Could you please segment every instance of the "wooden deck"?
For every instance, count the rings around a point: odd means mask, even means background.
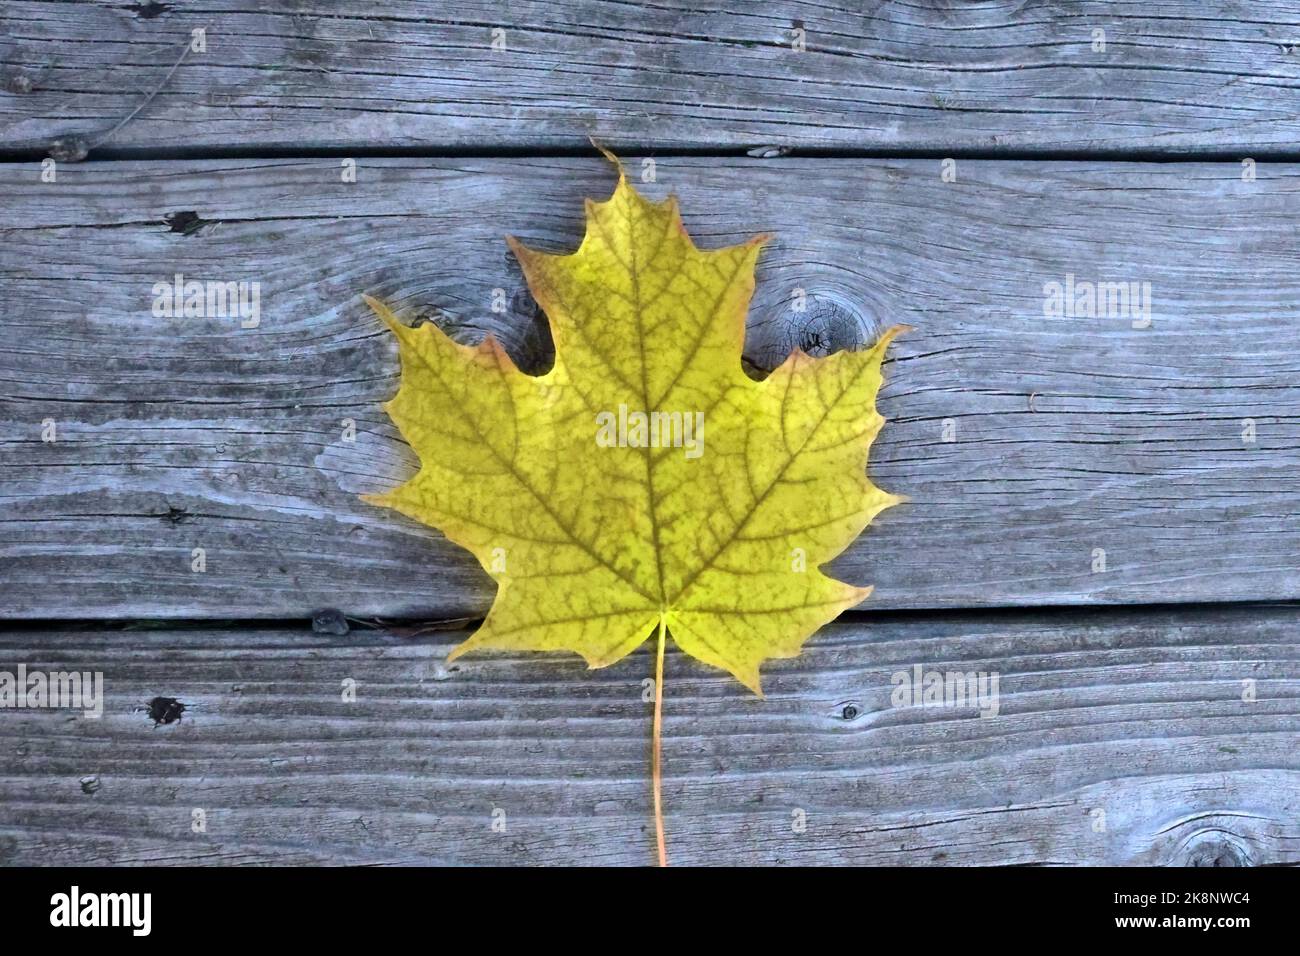
[[[911,502],[883,514],[831,569],[877,590],[867,603],[815,637],[802,657],[767,667],[767,700],[670,650],[666,676],[665,795],[670,857],[678,863],[1300,864],[1300,9],[1300,2],[1032,3],[791,4],[563,2],[375,2],[362,13],[311,0],[171,5],[12,1],[0,11],[0,670],[103,670],[106,713],[0,709],[0,863],[650,863],[648,653],[595,673],[569,657],[445,656],[492,601],[493,582],[438,533],[357,499],[412,474],[415,460],[379,406],[397,389],[396,347],[359,299],[367,291],[471,341],[492,330],[524,367],[545,367],[550,338],[502,237],[560,250],[581,236],[582,199],[613,188],[589,135],[618,149],[648,195],[679,194],[688,228],[702,246],[775,232],[761,260],[745,350],[752,365],[768,367],[795,343],[818,352],[861,344],[895,321],[915,327],[890,350],[872,477]],[[153,286],[174,278],[260,282],[260,319],[155,317]],[[891,705],[892,676],[917,668],[999,674],[1000,711]],[[1054,315],[1046,290],[1069,283],[1149,283],[1149,310]],[[146,705],[158,696],[186,703],[181,720],[156,726]],[[347,615],[349,632],[318,626],[327,608]],[[180,52],[199,27],[206,51]]]

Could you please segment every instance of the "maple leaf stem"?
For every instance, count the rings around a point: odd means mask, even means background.
[[[655,703],[653,719],[652,770],[653,801],[659,866],[664,867],[668,866],[662,810],[661,789],[662,776],[661,769],[661,755],[663,680],[666,628],[666,623],[661,616],[658,632],[655,675]]]

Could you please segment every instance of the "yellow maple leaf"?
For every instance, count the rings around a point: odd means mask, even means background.
[[[766,236],[719,250],[698,250],[685,232],[674,196],[659,204],[646,200],[621,176],[611,200],[586,203],[587,231],[576,254],[554,256],[507,240],[551,325],[556,355],[553,368],[541,377],[521,373],[493,337],[474,348],[457,344],[431,323],[409,329],[380,301],[366,299],[400,340],[401,390],[385,408],[422,461],[417,475],[391,492],[367,498],[436,528],[474,554],[500,587],[484,625],[451,656],[477,648],[577,651],[594,668],[614,663],[644,642],[662,623],[679,648],[760,692],[759,664],[766,658],[796,656],[807,637],[872,590],[835,581],[817,568],[843,550],[881,510],[902,500],[875,487],[864,473],[869,446],[884,421],[874,408],[886,345],[903,327],[892,327],[873,348],[815,359],[796,349],[768,378],[757,382],[742,371],[741,352],[755,265]]]
[[[872,349],[815,359],[798,350],[761,382],[745,375],[740,361],[757,257],[767,236],[717,250],[698,250],[683,227],[675,198],[651,203],[630,186],[621,169],[617,187],[607,202],[586,201],[586,233],[576,253],[556,256],[507,240],[552,328],[555,365],[541,377],[522,373],[491,336],[475,347],[459,345],[430,323],[409,329],[380,301],[366,299],[399,339],[402,370],[401,388],[386,409],[422,462],[412,480],[371,500],[438,529],[474,554],[500,587],[485,622],[451,657],[479,648],[578,652],[592,668],[617,662],[658,630],[657,741],[665,634],[690,656],[723,669],[758,694],[763,660],[796,656],[809,635],[871,592],[824,575],[818,568],[843,550],[881,510],[902,500],[875,487],[866,476],[868,448],[884,421],[874,408],[887,343],[904,327],[891,328]]]

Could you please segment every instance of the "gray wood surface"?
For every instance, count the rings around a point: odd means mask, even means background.
[[[702,245],[720,245],[769,229],[777,236],[762,257],[746,349],[756,364],[769,364],[797,341],[816,349],[854,345],[894,321],[916,326],[893,346],[880,408],[889,421],[872,453],[876,483],[912,501],[883,515],[832,567],[848,581],[877,585],[867,608],[1299,599],[1300,417],[1300,169],[1260,164],[1256,182],[1243,182],[1237,165],[959,161],[956,183],[942,182],[939,161],[687,159],[660,161],[649,194],[680,193],[687,225]],[[415,461],[378,405],[397,390],[395,344],[358,298],[367,291],[473,340],[490,327],[531,368],[545,364],[547,336],[502,236],[554,249],[574,248],[581,232],[582,197],[607,195],[614,181],[609,165],[597,159],[362,160],[356,184],[341,183],[338,159],[94,163],[60,168],[56,183],[41,183],[37,164],[18,167],[0,211],[0,255],[9,333],[0,339],[0,568],[6,617],[305,617],[324,606],[359,615],[429,618],[482,615],[494,586],[470,559],[431,530],[357,499],[409,476]],[[178,273],[192,279],[261,282],[259,327],[242,329],[238,318],[155,318],[152,287]],[[1132,317],[1045,317],[1043,284],[1067,279],[1151,283],[1150,328],[1135,328]],[[206,549],[206,573],[190,570],[195,547]],[[44,420],[55,420],[58,441],[42,442]],[[356,442],[344,441],[344,420],[356,421]]]
[[[639,4],[601,0],[459,0],[455,3],[386,1],[343,6],[323,0],[194,0],[181,4],[8,0],[0,11],[0,148],[75,151],[78,143],[137,149],[245,149],[272,147],[581,148],[593,134],[622,149],[790,147],[832,149],[1025,151],[1293,151],[1300,134],[1294,95],[1300,74],[1300,4],[1243,0],[1108,0],[1104,2],[838,2]],[[206,29],[206,47],[168,75],[195,28]],[[804,29],[804,52],[793,50],[795,28]],[[118,130],[153,90],[161,93]],[[491,48],[496,28],[503,29],[504,50]]]
[[[105,714],[0,708],[0,864],[651,864],[649,648],[601,672],[563,655],[445,655],[492,601],[493,583],[435,531],[358,500],[410,476],[416,462],[379,406],[397,390],[396,345],[359,300],[365,291],[468,342],[493,331],[525,368],[546,368],[550,339],[503,237],[564,251],[581,236],[582,197],[608,195],[614,178],[587,138],[615,147],[649,195],[679,194],[690,232],[705,247],[775,232],[761,260],[745,355],[757,374],[798,344],[816,353],[865,343],[895,321],[916,327],[891,348],[872,478],[912,501],[885,513],[830,569],[877,590],[867,604],[816,635],[801,657],[764,667],[765,700],[670,648],[667,662],[664,793],[673,863],[1300,865],[1300,168],[1297,164],[1300,2],[1036,0],[642,4],[602,0],[128,3],[9,0],[0,18],[0,670],[102,670]],[[154,315],[155,286],[179,275],[204,282],[259,282],[259,317]],[[896,673],[996,673],[999,708],[892,706]],[[1048,283],[1150,283],[1150,310],[1048,315]],[[349,615],[349,634],[312,633],[306,621],[326,607]],[[156,727],[146,710],[155,697],[184,701],[181,720]],[[206,50],[180,55],[194,28],[205,28]],[[36,158],[58,157],[54,182]]]
[[[959,615],[832,625],[811,641],[803,657],[766,668],[766,700],[671,651],[666,666],[665,805],[671,858],[675,863],[1072,864],[1243,865],[1300,862],[1300,608],[1246,608],[1191,612],[1079,611],[1070,622],[1058,615]],[[653,858],[647,770],[651,707],[641,697],[652,659],[645,649],[608,670],[590,671],[570,656],[466,656],[449,668],[442,662],[457,633],[413,640],[374,630],[330,638],[294,630],[0,632],[5,668],[103,670],[108,705],[98,721],[67,712],[22,710],[0,713],[0,863],[650,863]],[[999,673],[999,714],[981,719],[971,707],[891,707],[892,675],[915,666]],[[160,694],[186,703],[181,721],[157,728],[140,708]],[[206,812],[206,833],[191,830],[196,807]],[[345,679],[356,681],[356,702],[340,699]],[[505,811],[505,833],[491,829],[496,808]],[[1241,700],[1245,680],[1255,680],[1255,701]]]

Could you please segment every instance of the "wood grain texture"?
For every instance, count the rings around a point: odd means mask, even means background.
[[[1059,615],[951,615],[832,625],[812,640],[801,658],[766,668],[766,701],[671,650],[666,669],[665,796],[670,852],[675,863],[1050,864],[1256,865],[1300,862],[1300,609],[1274,607],[1179,612],[1081,611],[1068,623]],[[371,631],[332,638],[301,631],[120,631],[0,633],[0,669],[103,670],[107,704],[98,721],[65,711],[13,710],[0,720],[0,861],[11,864],[126,863],[651,863],[648,769],[649,708],[641,682],[652,670],[648,646],[607,670],[588,671],[573,656],[472,656],[444,665],[454,633],[428,643]],[[981,719],[971,707],[892,707],[893,674],[924,668],[999,673],[999,714]],[[188,707],[178,723],[155,727],[141,707],[157,695],[179,698]],[[191,831],[194,808],[206,812],[207,832]],[[340,699],[346,679],[356,681],[356,702]],[[505,811],[505,833],[492,831],[494,808]],[[1255,680],[1255,701],[1241,700],[1245,680]]]
[[[913,2],[633,3],[604,0],[461,0],[454,4],[392,0],[341,7],[326,0],[197,1],[178,4],[9,0],[0,11],[0,147],[46,150],[55,140],[140,149],[357,147],[515,148],[583,147],[591,134],[622,150],[778,146],[842,150],[1292,151],[1300,133],[1294,102],[1300,73],[1300,6],[1293,2],[1202,0],[1059,2],[932,0]],[[207,52],[194,54],[163,84],[195,28],[206,29]],[[162,92],[120,129],[115,129],[161,84]],[[805,52],[792,49],[796,27],[805,30]],[[496,28],[503,29],[504,50],[491,49]]]
[[[1261,165],[1257,182],[1241,182],[1236,165],[960,162],[957,183],[942,183],[937,161],[694,159],[658,163],[653,195],[676,189],[697,242],[714,247],[769,229],[778,236],[761,259],[746,348],[756,364],[770,364],[797,342],[821,350],[856,344],[894,321],[916,326],[893,347],[880,407],[889,420],[872,452],[874,480],[912,502],[886,512],[830,569],[850,582],[876,584],[871,608],[1300,599],[1297,528],[1300,511],[1300,254],[1300,169]],[[0,207],[0,267],[6,299],[0,348],[0,577],[7,617],[297,617],[328,606],[353,614],[421,618],[482,616],[494,587],[473,561],[435,532],[357,499],[410,476],[415,462],[379,406],[397,390],[395,344],[358,298],[366,290],[471,339],[491,328],[527,367],[545,365],[550,340],[501,237],[508,232],[544,249],[574,248],[581,233],[582,197],[607,195],[612,173],[601,160],[370,160],[344,185],[337,160],[91,163],[62,169],[51,185],[31,166]],[[237,317],[154,317],[153,285],[178,273],[201,280],[261,282],[259,327],[245,330]],[[1152,283],[1151,327],[1137,330],[1129,317],[1045,318],[1043,284],[1066,278]],[[191,571],[193,548],[206,549],[207,573]],[[55,421],[58,441],[41,441],[45,420]],[[356,421],[356,442],[344,440],[345,419]]]

